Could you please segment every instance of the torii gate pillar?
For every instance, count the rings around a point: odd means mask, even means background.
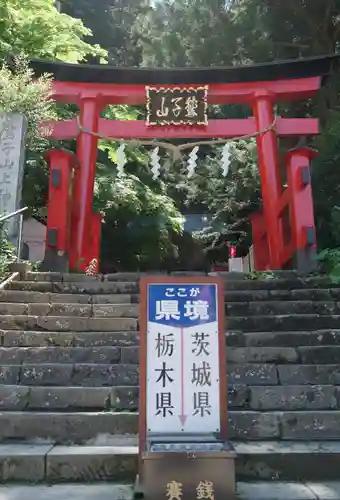
[[[258,156],[264,212],[264,216],[266,225],[268,246],[271,269],[280,269],[281,263],[280,252],[282,248],[282,240],[277,213],[277,208],[282,188],[279,171],[279,156],[278,151],[277,136],[275,130],[270,130],[257,136]],[[267,130],[274,122],[275,116],[273,110],[273,102],[271,94],[265,91],[255,93],[255,99],[253,107],[258,130]]]
[[[90,239],[91,235],[90,229],[93,221],[92,212],[93,193],[94,187],[97,155],[98,137],[95,135],[98,131],[98,125],[101,108],[99,97],[96,94],[91,96],[85,96],[81,99],[80,106],[80,118],[83,128],[94,133],[81,132],[78,139],[77,146],[77,155],[79,167],[75,172],[74,180],[71,222],[72,226],[71,239],[71,252],[70,265],[72,269],[84,270],[89,266],[88,258],[88,248],[91,243]]]

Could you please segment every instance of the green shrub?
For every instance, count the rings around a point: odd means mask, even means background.
[[[0,226],[0,279],[1,281],[5,278],[9,271],[8,268],[9,263],[15,259],[16,255],[16,251],[14,246],[10,243],[8,239],[6,229],[2,223]]]
[[[325,273],[329,275],[331,279],[334,283],[340,283],[340,248],[328,249],[328,248],[320,252],[318,256],[318,260],[320,264],[320,270]]]

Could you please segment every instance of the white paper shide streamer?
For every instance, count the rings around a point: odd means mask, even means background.
[[[159,147],[156,147],[149,153],[151,169],[153,180],[160,178],[161,163],[160,165]],[[125,175],[124,168],[127,162],[127,158],[125,153],[126,145],[121,143],[116,152],[117,174],[119,178]],[[227,143],[222,147],[221,158],[222,175],[225,177],[228,175],[231,162],[231,148],[229,143]],[[187,177],[192,178],[195,174],[197,165],[199,146],[195,146],[191,151],[188,157],[187,168]]]
[[[125,175],[124,168],[127,162],[127,159],[125,153],[125,145],[126,144],[122,143],[117,150],[116,154],[117,158],[117,172],[119,177]]]
[[[226,143],[222,149],[221,162],[222,174],[225,178],[228,174],[231,161],[231,155],[230,144]]]
[[[190,152],[188,161],[187,166],[187,177],[190,178],[195,174],[195,170],[197,166],[197,161],[198,157],[197,155],[199,148],[199,146],[195,146],[191,152]]]
[[[160,170],[161,166],[159,160],[160,160],[159,153],[159,147],[156,147],[150,154],[151,164],[152,166],[151,171],[153,175],[153,180],[156,180],[160,175]]]

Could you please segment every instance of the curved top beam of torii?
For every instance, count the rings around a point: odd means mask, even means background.
[[[37,77],[47,72],[54,77],[53,91],[54,99],[60,102],[80,105],[82,99],[96,99],[103,106],[111,104],[146,105],[146,86],[172,86],[209,85],[208,104],[241,104],[252,105],[254,94],[264,91],[272,95],[274,101],[291,101],[311,98],[318,90],[325,80],[340,57],[335,55],[327,56],[251,65],[228,67],[194,68],[125,68],[106,65],[71,64],[55,61],[32,60],[30,65]]]
[[[55,80],[61,82],[87,83],[133,85],[171,85],[218,84],[295,79],[318,77],[325,77],[329,74],[334,63],[340,60],[340,55],[327,55],[310,58],[289,60],[229,67],[183,68],[130,68],[118,67],[105,64],[98,65],[72,64],[54,61],[32,60],[30,64],[37,77],[46,72],[52,74]]]

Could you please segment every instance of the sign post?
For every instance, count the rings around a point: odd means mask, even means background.
[[[146,276],[141,278],[141,296],[140,329],[141,334],[140,367],[139,444],[139,480],[144,496],[151,500],[163,498],[182,500],[189,498],[218,500],[219,496],[225,500],[235,499],[234,451],[227,441],[227,399],[223,285],[218,277],[156,277]],[[210,487],[211,496],[199,496],[200,483]],[[172,482],[179,484],[182,493],[171,497],[170,491]]]
[[[0,216],[14,212],[20,208],[21,201],[24,170],[25,142],[27,127],[26,118],[21,114],[13,113],[0,113]],[[12,217],[6,224],[9,240],[17,245],[17,241],[19,230],[19,217]]]
[[[208,125],[208,86],[191,87],[146,87],[147,109],[147,117],[146,122],[147,126],[167,126],[171,125],[178,126],[188,125],[186,126]]]

